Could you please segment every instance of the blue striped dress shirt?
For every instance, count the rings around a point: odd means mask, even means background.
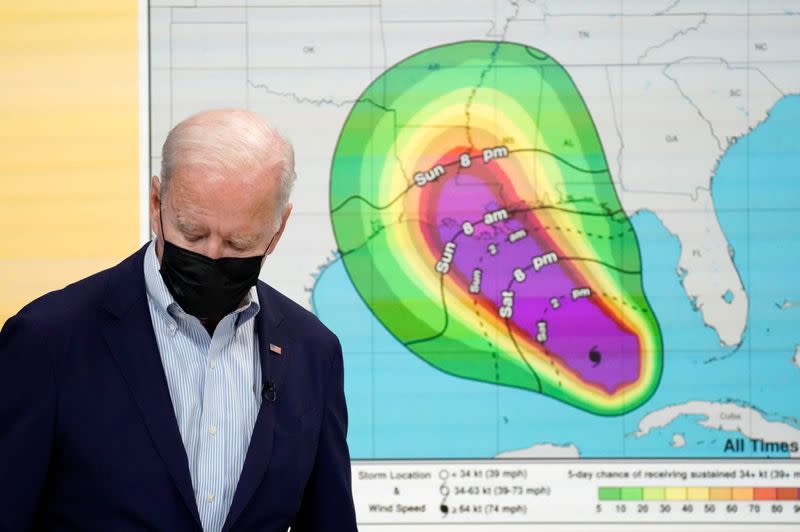
[[[204,531],[220,531],[227,516],[242,469],[260,404],[261,372],[254,318],[260,310],[256,288],[252,288],[238,309],[224,317],[211,337],[198,319],[185,313],[170,294],[159,272],[154,240],[146,251],[144,269],[149,310],[179,429],[187,455],[196,502]]]

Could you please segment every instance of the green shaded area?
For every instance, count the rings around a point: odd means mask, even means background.
[[[620,491],[620,499],[627,501],[639,501],[643,500],[643,489],[640,487],[623,487]]]
[[[434,360],[436,368],[456,376],[524,388],[537,390],[535,376],[518,356],[507,356],[496,352],[495,338],[482,334],[477,334],[471,324],[448,318],[446,301],[440,291],[432,293],[424,290],[421,284],[405,282],[402,275],[397,274],[405,269],[396,254],[391,253],[386,231],[381,231],[367,241],[365,245],[344,256],[347,270],[364,274],[355,285],[376,316],[390,316],[398,319],[389,320],[391,333],[427,362]],[[373,261],[391,265],[387,267],[373,268]]]
[[[621,488],[613,487],[600,487],[598,490],[598,499],[601,501],[617,501],[621,500]]]
[[[566,70],[544,53],[518,44],[476,41],[456,43],[426,50],[410,57],[386,71],[369,86],[355,104],[342,129],[332,162],[330,203],[334,234],[346,268],[360,296],[389,331],[425,361],[451,375],[541,392],[585,410],[605,415],[620,415],[642,404],[655,390],[661,372],[660,331],[642,289],[640,254],[635,233],[617,198],[600,140],[588,109]],[[624,407],[610,407],[586,401],[556,380],[541,379],[518,352],[498,353],[496,339],[488,336],[475,321],[450,318],[446,295],[422,282],[418,275],[431,275],[440,287],[441,279],[430,264],[427,272],[410,271],[408,257],[419,250],[401,249],[391,235],[404,223],[414,224],[415,213],[404,213],[404,195],[412,185],[415,161],[404,160],[405,147],[414,145],[420,127],[452,127],[457,147],[472,145],[479,132],[500,139],[506,137],[503,124],[531,134],[529,138],[516,138],[512,149],[539,157],[558,197],[549,200],[568,212],[569,237],[582,240],[580,260],[595,260],[606,268],[610,282],[602,281],[603,296],[622,306],[625,312],[641,314],[648,334],[660,352],[647,354],[653,359],[654,372],[644,376],[645,392],[627,395]],[[495,123],[497,131],[478,131],[473,113],[489,108],[502,118]],[[439,123],[441,109],[454,110],[459,122],[451,124]],[[446,154],[455,146],[432,146]]]

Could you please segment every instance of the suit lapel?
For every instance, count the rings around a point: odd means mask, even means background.
[[[102,333],[140,411],[154,444],[183,500],[200,528],[201,524],[194,496],[186,454],[180,434],[157,345],[147,302],[143,268],[145,247],[118,266],[110,281],[104,307],[107,313],[101,323]]]
[[[223,532],[229,531],[249,502],[267,470],[271,456],[275,423],[275,410],[280,403],[283,391],[282,386],[287,367],[291,359],[294,348],[293,340],[281,326],[283,319],[276,305],[277,302],[264,283],[258,282],[258,293],[261,309],[257,316],[257,326],[262,377],[262,383],[271,382],[274,388],[274,401],[267,397],[262,396],[262,400],[234,497],[223,528]],[[271,344],[279,348],[280,354],[269,348]]]

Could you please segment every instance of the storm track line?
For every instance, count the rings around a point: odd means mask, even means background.
[[[508,154],[519,153],[539,153],[552,156],[554,158],[577,171],[590,174],[597,174],[609,172],[608,168],[598,169],[594,170],[581,168],[571,163],[560,156],[550,151],[537,148],[519,148],[521,149],[508,150]],[[337,206],[331,209],[331,214],[333,214],[342,208],[351,201],[356,200],[360,200],[376,210],[382,210],[387,208],[395,203],[413,188],[417,185],[412,183],[405,189],[388,203],[383,206],[379,206],[360,195],[354,195],[349,197],[344,200]],[[441,164],[444,168],[461,164],[457,158],[456,160]],[[482,154],[469,156],[470,160],[482,159]]]

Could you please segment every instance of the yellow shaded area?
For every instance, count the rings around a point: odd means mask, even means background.
[[[665,489],[658,487],[644,487],[643,490],[643,500],[653,501],[657,501],[664,500],[665,496]]]
[[[666,487],[665,490],[665,500],[687,500],[687,489],[684,487]]]
[[[687,490],[687,499],[695,501],[704,501],[709,499],[709,487],[689,487]]]
[[[0,272],[0,325],[30,300],[117,262],[137,247],[139,236],[138,190],[139,186],[139,57],[137,1],[131,0],[66,2],[49,0],[34,2],[5,2],[0,5],[0,70],[4,85],[0,102]]]

